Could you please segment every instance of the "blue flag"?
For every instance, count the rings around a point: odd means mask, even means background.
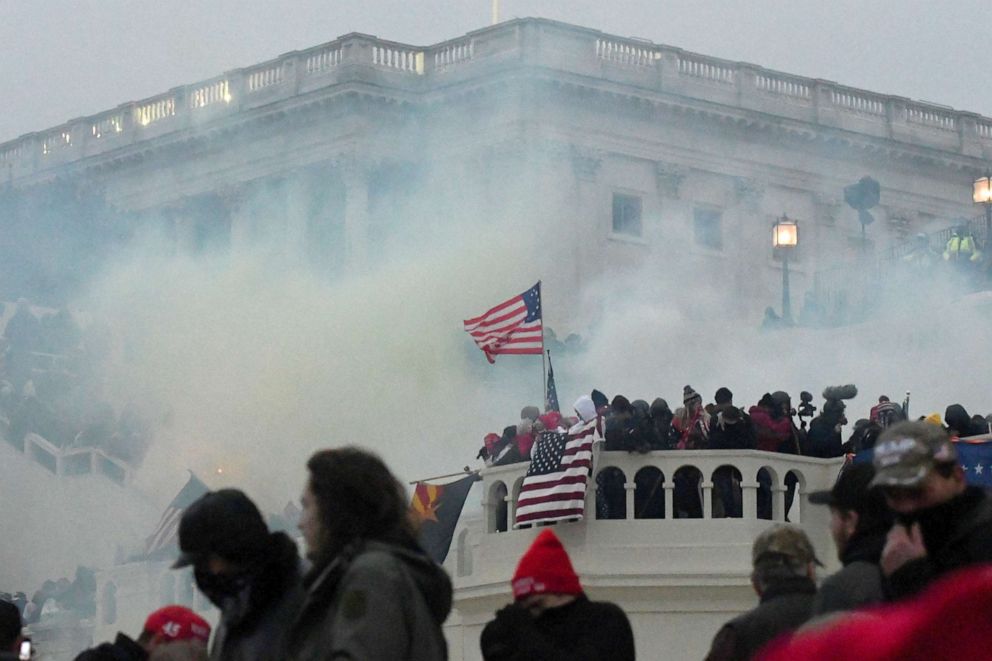
[[[964,471],[967,484],[987,488],[992,488],[992,438],[976,441],[969,441],[955,440],[954,445],[958,454],[958,460]],[[867,461],[871,463],[873,456],[872,450],[865,450],[856,455],[854,461],[858,463]]]

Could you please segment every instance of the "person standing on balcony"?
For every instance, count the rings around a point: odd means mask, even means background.
[[[800,528],[785,523],[770,527],[757,536],[753,545],[751,583],[760,600],[760,605],[725,624],[715,636],[706,661],[744,661],[752,658],[767,643],[784,633],[794,631],[810,619],[816,590],[814,565],[818,564],[811,541]]]
[[[480,638],[482,657],[487,661],[632,661],[635,657],[634,637],[628,618],[622,609],[613,603],[592,601],[586,596],[565,549],[552,530],[544,529],[521,558],[511,583],[514,602],[498,611],[494,619],[485,626]]]
[[[814,616],[831,612],[851,610],[883,601],[884,594],[879,563],[887,533],[892,523],[892,516],[880,491],[868,487],[876,472],[871,463],[851,464],[843,470],[832,489],[811,493],[808,500],[813,504],[828,505],[830,509],[830,529],[843,569],[823,580],[813,604]]]
[[[874,450],[873,461],[877,472],[871,484],[881,488],[889,507],[895,513],[896,522],[889,532],[881,558],[887,596],[891,599],[900,599],[917,593],[936,578],[956,569],[974,564],[992,562],[992,498],[980,487],[966,485],[964,472],[958,461],[956,448],[942,428],[923,422],[908,422],[893,426],[884,432]]]

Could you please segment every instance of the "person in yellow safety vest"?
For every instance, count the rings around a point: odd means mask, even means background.
[[[946,245],[943,255],[944,260],[951,261],[962,261],[966,259],[971,262],[979,262],[982,257],[982,253],[977,247],[975,240],[971,233],[962,228],[957,228],[952,230],[952,234]]]

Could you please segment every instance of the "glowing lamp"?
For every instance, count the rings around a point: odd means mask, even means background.
[[[795,248],[798,244],[798,226],[796,221],[783,216],[773,226],[773,247],[777,249],[783,248],[788,249]]]
[[[974,182],[973,189],[973,200],[975,203],[988,204],[992,203],[992,179],[989,175],[978,179]]]

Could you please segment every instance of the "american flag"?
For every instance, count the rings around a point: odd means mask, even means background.
[[[146,559],[159,559],[166,556],[178,542],[178,528],[181,517],[186,508],[209,491],[208,487],[191,472],[186,484],[171,502],[163,513],[155,532],[146,539],[145,555]]]
[[[489,310],[480,316],[464,321],[464,329],[470,334],[477,345],[485,354],[489,363],[495,363],[494,356],[500,354],[541,354],[543,350],[543,329],[540,288],[541,284],[539,281],[535,286]]]
[[[533,450],[533,456],[519,494],[514,527],[518,528],[522,525],[565,520],[581,520],[584,514],[586,486],[592,465],[592,446],[598,436],[596,419],[572,428],[568,434],[550,431],[541,434]]]

